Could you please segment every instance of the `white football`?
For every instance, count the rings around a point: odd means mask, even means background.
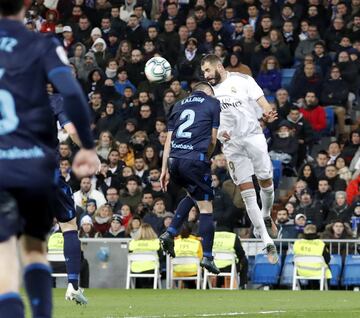
[[[148,80],[151,82],[159,83],[167,81],[170,78],[171,74],[171,66],[170,64],[165,58],[161,57],[154,57],[150,59],[146,62],[145,69],[145,74]]]

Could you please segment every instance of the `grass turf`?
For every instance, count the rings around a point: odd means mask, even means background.
[[[150,318],[171,317],[271,317],[284,317],[328,318],[332,317],[351,318],[360,317],[360,308],[359,293],[348,291],[331,291],[327,292],[313,291],[301,291],[297,292],[287,291],[226,291],[166,290],[138,290],[92,289],[86,291],[86,295],[89,299],[89,304],[85,306],[79,306],[72,302],[65,302],[64,297],[65,289],[54,289],[54,318],[75,318],[79,317],[94,318],[146,317]],[[30,317],[29,311],[27,317]]]

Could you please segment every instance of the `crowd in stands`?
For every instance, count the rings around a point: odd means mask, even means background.
[[[27,13],[25,23],[27,28],[35,32],[51,33],[58,38],[66,51],[72,68],[87,97],[92,117],[92,126],[97,152],[102,161],[100,174],[77,181],[70,168],[76,148],[65,131],[59,130],[59,165],[60,173],[73,190],[78,213],[78,222],[81,237],[137,237],[141,223],[150,224],[157,236],[164,231],[173,217],[176,205],[186,192],[171,182],[166,193],[162,192],[159,181],[162,153],[166,135],[167,118],[174,104],[189,94],[194,83],[201,79],[200,62],[202,55],[212,53],[220,57],[228,71],[244,73],[254,77],[280,116],[274,123],[261,123],[269,145],[269,152],[274,163],[280,163],[281,175],[297,178],[294,188],[276,198],[276,208],[273,215],[279,228],[279,238],[298,238],[306,224],[315,224],[323,237],[339,239],[359,237],[360,211],[359,191],[360,173],[360,118],[355,116],[359,101],[360,73],[360,0],[341,1],[301,0],[192,0],[188,1],[168,0],[141,1],[137,0],[40,0],[34,2]],[[215,194],[214,207],[215,220],[232,228],[239,227],[243,237],[251,237],[250,226],[239,191],[230,179],[225,159],[219,146],[212,160],[212,177]],[[149,58],[157,55],[165,57],[172,65],[172,78],[164,83],[158,84],[148,83],[144,73],[144,65]],[[197,230],[197,212],[195,208],[190,214],[188,221],[194,235]],[[284,85],[284,70],[293,69],[291,80]],[[323,142],[326,136],[334,139],[329,145]],[[50,97],[55,98],[56,92],[49,86]]]

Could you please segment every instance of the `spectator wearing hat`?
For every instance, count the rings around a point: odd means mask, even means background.
[[[87,82],[89,78],[88,79],[90,72],[91,72],[99,67],[97,64],[94,53],[92,52],[87,52],[84,57],[84,63],[81,63],[81,60],[77,61],[82,64],[80,64],[78,68],[78,75],[79,79],[85,82]]]
[[[325,220],[325,224],[329,224],[334,222],[336,220],[341,220],[346,223],[350,224],[350,220],[351,214],[350,209],[346,201],[346,192],[344,191],[336,191],[335,194],[335,199],[330,207]]]
[[[88,199],[84,209],[78,206],[76,207],[77,215],[77,224],[80,226],[81,219],[86,215],[89,216],[92,220],[94,216],[97,209],[97,205],[96,200],[92,199]]]
[[[94,228],[92,218],[88,215],[86,215],[82,217],[80,221],[80,225],[79,238],[95,238],[96,236],[96,232]]]
[[[323,256],[325,263],[328,264],[330,263],[330,259],[331,257],[328,248],[323,241],[319,239],[317,232],[317,227],[313,224],[309,224],[305,226],[304,230],[303,239],[295,241],[293,248],[294,254],[296,256]],[[317,264],[312,264],[312,269],[308,269],[305,264],[299,264],[298,275],[311,277],[312,276],[318,276],[322,267],[319,263],[318,267],[320,269],[315,269]],[[317,280],[316,283],[318,284],[313,284],[314,281],[310,281],[308,285],[312,288],[315,288],[315,285],[318,286],[319,282]],[[329,279],[332,277],[328,267],[326,270],[326,278]]]
[[[123,220],[121,215],[117,214],[115,214],[111,217],[111,221],[109,230],[103,234],[103,237],[106,238],[125,238],[125,228],[123,224]]]
[[[302,234],[307,223],[307,219],[305,215],[300,213],[295,216],[294,222],[295,228],[298,233],[297,237],[298,237]]]
[[[68,55],[72,53],[72,49],[74,44],[75,44],[75,40],[73,34],[73,32],[71,26],[64,26],[62,32],[62,38],[63,36],[62,44]]]
[[[106,66],[106,61],[111,58],[111,56],[107,50],[107,45],[104,39],[102,38],[97,38],[94,42],[91,47],[91,51],[94,53],[96,60],[97,63],[102,70],[104,70]]]
[[[108,47],[108,51],[113,59],[114,57],[115,59],[120,43],[120,37],[118,32],[114,30],[111,29],[108,33],[108,37],[107,41]]]
[[[198,42],[196,38],[191,37],[186,41],[185,45],[185,49],[183,53],[179,56],[176,67],[179,75],[179,80],[184,81],[190,82],[193,78],[200,78],[200,61],[201,57],[198,51]]]
[[[324,225],[324,216],[325,218],[323,211],[321,210],[314,204],[310,190],[306,188],[306,189],[302,190],[300,194],[300,202],[297,208],[296,209],[296,215],[299,214],[303,214],[306,216],[307,222],[308,223],[314,224],[319,230],[320,231],[323,229]]]
[[[84,64],[85,62],[86,46],[80,42],[76,42],[72,47],[72,53],[71,51],[72,57],[69,58],[69,62],[73,64],[74,64],[77,69],[78,73],[80,69]]]
[[[48,10],[46,13],[46,20],[43,22],[42,22],[40,30],[41,33],[55,33],[56,26],[58,22],[59,16],[59,12],[56,10]]]

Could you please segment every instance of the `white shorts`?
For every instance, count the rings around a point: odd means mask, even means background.
[[[232,179],[236,185],[252,181],[251,176],[255,174],[258,179],[261,180],[271,179],[273,175],[273,167],[268,152],[268,148],[264,134],[254,134],[243,137],[237,137],[228,141],[223,144],[223,152],[227,160],[230,176],[231,174]]]

